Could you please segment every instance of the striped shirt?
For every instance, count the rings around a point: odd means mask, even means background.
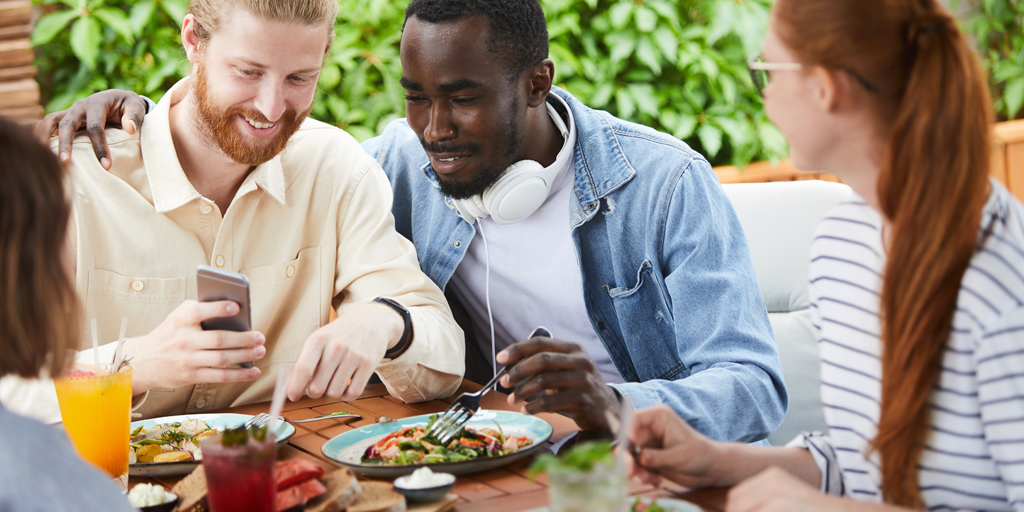
[[[984,212],[978,248],[962,280],[952,330],[943,355],[941,374],[930,398],[931,430],[919,466],[919,483],[928,510],[1024,510],[1024,207],[999,183],[994,181]],[[880,214],[856,196],[836,207],[820,224],[812,245],[811,282],[812,320],[821,355],[821,395],[829,434],[805,433],[789,444],[809,448],[823,474],[822,492],[870,502],[883,502],[880,491],[879,456],[869,446],[875,435],[880,412],[881,381],[879,301],[886,258],[882,243],[882,220]]]

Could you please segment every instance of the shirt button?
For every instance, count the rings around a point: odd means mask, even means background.
[[[216,258],[216,265],[219,267],[223,267],[225,263],[224,257],[222,255],[218,255]]]
[[[403,387],[399,388],[399,391],[402,392],[406,391],[408,388],[408,386],[401,386]]]
[[[207,204],[204,204],[200,209],[201,213],[203,214],[207,214],[211,213],[213,209],[211,205]]]
[[[455,241],[454,243],[454,247],[457,248],[461,248],[462,244],[461,241]]]
[[[286,272],[287,277],[291,277],[295,274],[295,270],[294,266],[288,266]]]
[[[587,206],[588,211],[592,211],[596,208],[596,204],[594,203],[592,203]]]
[[[139,292],[143,291],[145,287],[145,283],[141,280],[136,280],[132,281],[131,286],[132,290]]]
[[[394,368],[390,366],[386,366],[388,367],[384,367],[380,370],[383,372],[388,372],[393,371]]]
[[[605,331],[605,325],[604,323],[599,321],[597,325],[598,329],[603,331],[604,329]]]
[[[203,408],[206,404],[207,403],[205,399],[201,398],[197,400],[195,404],[196,408]]]

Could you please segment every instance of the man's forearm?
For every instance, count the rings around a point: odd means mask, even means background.
[[[694,428],[709,438],[719,441],[753,442],[767,438],[780,424],[785,415],[785,406],[773,379],[758,366],[751,364],[730,363],[718,365],[678,380],[652,380],[640,383],[613,384],[619,392],[629,397],[635,407],[639,408],[659,404],[666,404]]]

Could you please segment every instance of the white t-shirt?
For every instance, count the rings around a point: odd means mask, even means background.
[[[570,203],[573,186],[573,158],[569,158],[555,180],[553,189],[541,207],[529,217],[515,224],[501,226],[489,218],[477,220],[477,233],[450,281],[453,292],[466,308],[473,323],[474,334],[483,354],[491,354],[491,340],[486,298],[487,258],[489,252],[490,264],[490,302],[494,323],[495,353],[518,341],[524,340],[538,326],[546,326],[555,338],[580,343],[596,364],[606,383],[620,383],[624,382],[589,320],[584,303],[580,269],[570,230]]]

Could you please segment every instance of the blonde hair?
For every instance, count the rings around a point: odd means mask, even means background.
[[[236,9],[242,9],[255,16],[271,20],[300,23],[312,26],[327,24],[327,38],[325,53],[329,50],[334,38],[334,24],[338,11],[338,0],[191,0],[188,11],[196,20],[195,33],[202,44],[207,43],[212,34],[217,32],[221,26]]]

